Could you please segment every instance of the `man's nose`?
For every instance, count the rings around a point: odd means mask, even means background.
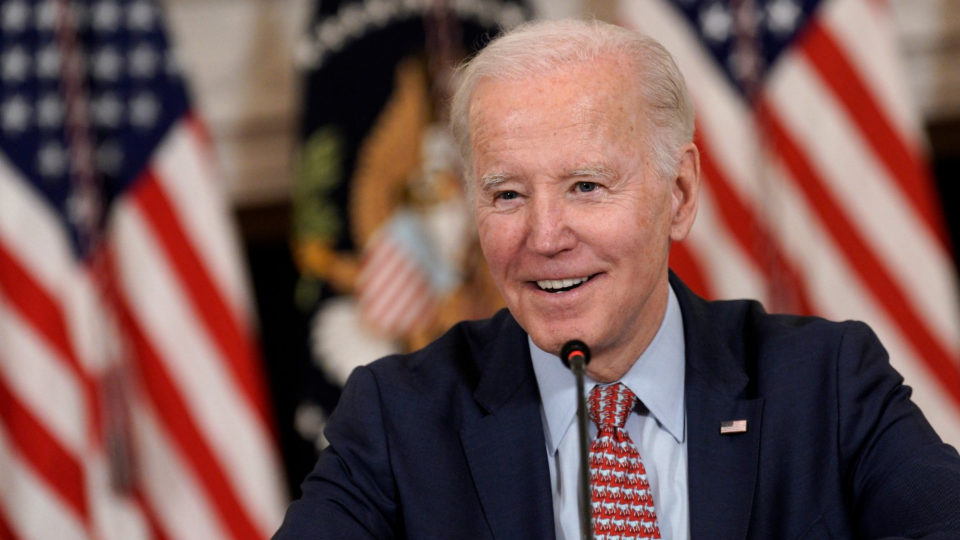
[[[547,256],[552,256],[571,249],[576,246],[576,236],[571,226],[569,212],[562,198],[540,197],[534,197],[528,215],[528,226],[527,245],[530,250],[540,255]]]

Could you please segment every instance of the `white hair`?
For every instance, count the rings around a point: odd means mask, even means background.
[[[470,138],[469,107],[473,92],[481,80],[516,81],[553,74],[570,64],[589,62],[599,58],[619,55],[627,60],[633,71],[625,75],[634,79],[641,98],[636,107],[643,110],[647,143],[652,154],[654,170],[660,177],[668,177],[676,173],[680,158],[679,149],[685,144],[692,141],[694,129],[694,110],[683,77],[670,53],[658,42],[649,36],[599,21],[567,19],[530,22],[520,25],[496,38],[476,55],[458,68],[459,85],[452,101],[450,118],[452,130],[462,154],[468,197],[473,191],[472,148]]]

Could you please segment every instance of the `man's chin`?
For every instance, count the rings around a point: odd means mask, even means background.
[[[564,344],[572,339],[579,339],[590,345],[590,338],[597,338],[591,331],[591,325],[589,321],[594,318],[579,312],[574,316],[554,311],[546,314],[527,306],[518,310],[511,310],[520,325],[530,336],[536,346],[544,351],[557,355]],[[517,317],[517,313],[526,313],[527,317]]]
[[[561,349],[565,343],[575,338],[588,343],[589,336],[585,335],[582,331],[572,329],[565,331],[561,329],[551,329],[550,331],[540,332],[535,331],[529,333],[535,345],[542,350],[558,356]]]

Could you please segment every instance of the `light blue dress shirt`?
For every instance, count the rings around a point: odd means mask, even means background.
[[[660,327],[651,343],[621,380],[639,398],[640,403],[628,418],[625,428],[640,452],[650,484],[663,540],[689,540],[689,518],[686,431],[684,397],[685,351],[682,318],[677,298],[671,287],[665,315]],[[577,540],[581,538],[578,499],[578,472],[579,454],[576,423],[576,388],[574,376],[557,357],[541,350],[528,338],[534,368],[542,400],[542,415],[551,480],[557,540]],[[599,383],[587,377],[585,383],[586,394]],[[591,439],[598,429],[589,421]]]

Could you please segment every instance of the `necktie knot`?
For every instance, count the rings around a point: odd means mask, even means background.
[[[588,400],[590,419],[597,425],[598,429],[611,428],[609,429],[623,428],[630,413],[635,408],[636,396],[622,382],[610,385],[593,387]]]

